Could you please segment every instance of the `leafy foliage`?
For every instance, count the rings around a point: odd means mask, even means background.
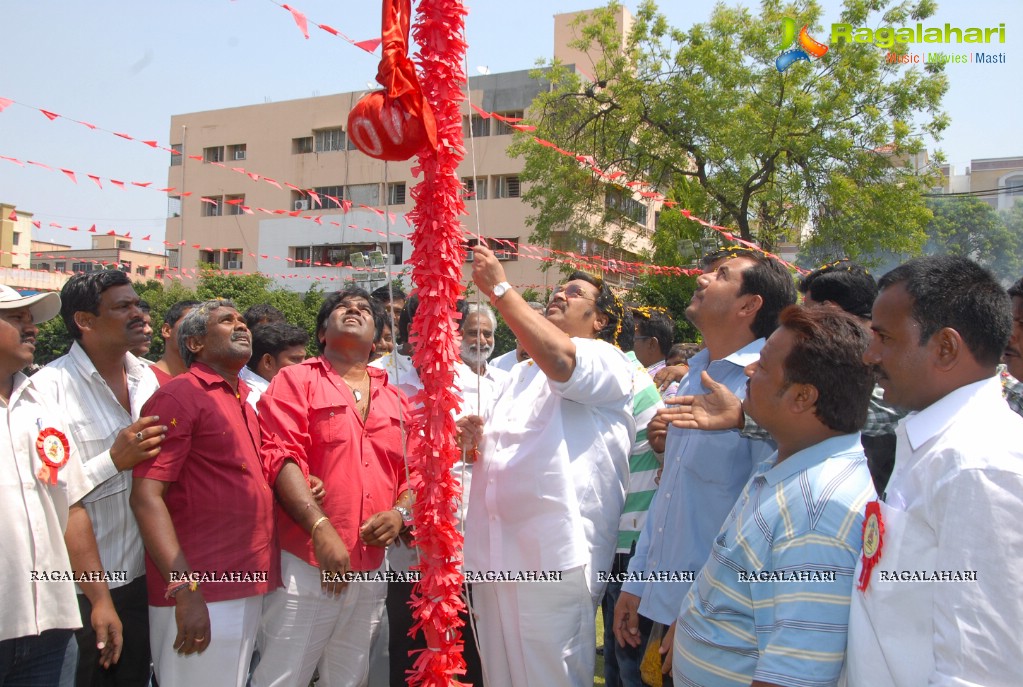
[[[577,27],[581,38],[575,46],[594,56],[592,81],[564,65],[552,62],[540,75],[552,84],[532,105],[536,136],[579,154],[592,155],[602,169],[620,171],[625,179],[643,180],[696,213],[735,228],[737,234],[770,249],[782,240],[797,240],[800,227],[815,227],[806,245],[821,257],[836,253],[851,257],[880,251],[919,251],[930,214],[921,194],[935,183],[932,170],[917,171],[900,163],[921,150],[923,135],[938,136],[949,121],[939,107],[948,84],[939,66],[923,72],[885,61],[885,51],[869,44],[835,42],[823,58],[778,72],[775,66],[783,16],[819,30],[820,6],[812,0],[764,0],[758,13],[742,7],[716,6],[709,20],[685,31],[671,28],[652,0],[642,1],[624,44],[616,24],[617,2],[582,16]],[[520,134],[512,150],[525,157],[526,200],[532,207],[533,240],[544,241],[560,230],[585,235],[622,233],[622,219],[606,211],[608,185],[571,159]],[[934,3],[884,0],[845,0],[841,21],[858,26],[921,20],[933,13]],[[670,260],[664,244],[679,237],[654,240],[666,260]]]

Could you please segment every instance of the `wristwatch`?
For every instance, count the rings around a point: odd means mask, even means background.
[[[492,300],[495,301],[499,299],[505,295],[512,287],[510,283],[506,281],[497,284],[494,288],[492,294]]]
[[[392,509],[400,514],[402,525],[403,530],[411,527],[413,520],[411,509],[401,505],[395,505]]]

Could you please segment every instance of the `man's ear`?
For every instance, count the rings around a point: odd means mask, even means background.
[[[198,355],[204,347],[204,342],[203,338],[195,336],[189,336],[184,339],[186,347],[193,355]]]
[[[738,311],[739,317],[753,319],[759,311],[763,305],[763,297],[757,294],[746,294],[739,297],[740,301],[740,306]]]
[[[172,327],[166,323],[161,324],[160,334],[165,342],[171,337],[172,333]]]
[[[794,413],[814,412],[819,397],[819,393],[816,387],[811,384],[792,384],[786,392],[786,400],[789,405],[789,410]]]
[[[91,329],[97,316],[91,312],[85,311],[76,311],[73,315],[73,320],[80,330],[84,331]]]
[[[935,366],[942,371],[948,371],[955,367],[964,355],[969,354],[969,350],[958,331],[950,327],[945,327],[934,334],[928,344],[932,352]]]
[[[599,333],[601,331],[607,326],[609,319],[607,315],[599,311],[595,311],[594,326],[593,324],[595,333]]]

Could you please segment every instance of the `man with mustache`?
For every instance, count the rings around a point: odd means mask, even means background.
[[[274,535],[273,494],[266,481],[259,454],[260,432],[255,411],[246,401],[248,387],[237,375],[251,355],[251,337],[244,320],[230,301],[211,300],[198,305],[181,321],[178,344],[189,371],[164,384],[147,403],[143,411],[165,418],[170,426],[158,457],[135,467],[131,501],[145,545],[152,655],[157,679],[163,686],[244,686],[260,621],[263,595],[280,585],[279,557]]]
[[[40,394],[23,370],[32,364],[39,324],[57,315],[61,303],[55,293],[22,296],[12,288],[0,284],[0,439],[0,515],[5,525],[4,550],[0,560],[0,576],[4,580],[5,608],[0,624],[0,684],[28,684],[41,687],[57,686],[67,647],[73,642],[73,630],[83,625],[71,578],[88,579],[93,572],[103,575],[89,517],[78,500],[93,487],[85,479],[76,446],[67,438],[70,433],[59,409]],[[117,662],[124,635],[105,582],[82,581],[82,588],[93,604],[92,616],[86,620],[95,628],[103,665]]]
[[[462,335],[461,350],[462,361],[475,373],[496,383],[501,383],[508,377],[507,372],[488,364],[489,359],[493,352],[495,344],[494,336],[497,324],[493,310],[483,304],[469,302],[460,324],[460,330]]]
[[[74,342],[69,352],[33,375],[33,384],[65,413],[74,442],[79,448],[87,481],[100,485],[82,499],[91,519],[104,569],[110,574],[109,590],[124,627],[124,647],[119,663],[109,668],[102,668],[95,635],[88,626],[77,633],[79,654],[77,685],[144,687],[150,679],[150,659],[143,545],[129,503],[131,470],[137,462],[157,455],[165,427],[156,417],[140,415],[142,407],[158,387],[157,378],[129,351],[145,343],[147,336],[140,300],[128,275],[115,269],[74,275],[61,290],[61,317]],[[82,617],[89,617],[93,609],[86,595],[78,593]]]
[[[965,257],[940,256],[911,260],[882,277],[872,312],[873,340],[863,360],[876,367],[886,403],[913,411],[898,425],[895,467],[881,500],[868,504],[861,559],[857,569],[858,588],[853,591],[849,625],[848,676],[851,687],[905,687],[929,685],[1018,685],[1023,653],[1018,634],[1023,624],[1023,571],[1018,561],[1023,542],[1023,422],[1003,401],[996,369],[1012,331],[1009,297],[990,273]]]
[[[637,432],[633,415],[633,366],[617,345],[625,317],[624,306],[601,279],[578,271],[554,291],[543,320],[538,318],[524,299],[507,282],[502,264],[487,247],[474,246],[473,278],[482,293],[488,296],[532,359],[515,367],[504,391],[486,415],[486,424],[478,417],[465,418],[460,426],[467,435],[483,432],[482,454],[475,467],[466,524],[465,563],[467,574],[557,572],[554,581],[475,581],[473,588],[473,612],[479,615],[477,627],[486,684],[490,687],[537,685],[548,687],[580,687],[593,684],[595,652],[595,611],[607,579],[600,576],[611,568],[628,480],[628,457]]]

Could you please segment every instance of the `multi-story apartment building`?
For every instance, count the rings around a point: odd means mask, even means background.
[[[31,269],[66,274],[95,271],[112,268],[124,271],[136,282],[144,282],[150,279],[162,279],[166,275],[168,260],[166,256],[131,249],[131,237],[113,234],[92,236],[90,249],[73,249],[68,245],[35,241],[31,241]]]
[[[1011,208],[1019,198],[1023,198],[1023,156],[973,159],[963,174],[955,174],[955,169],[950,165],[941,165],[941,172],[944,180],[943,189],[944,193],[968,193],[982,199],[997,210],[1006,210]]]
[[[413,161],[384,164],[356,150],[346,132],[348,114],[363,93],[349,93],[177,115],[171,119],[170,140],[177,155],[172,155],[167,185],[176,189],[170,200],[166,239],[171,246],[170,264],[188,270],[211,263],[225,270],[260,271],[292,289],[305,290],[313,280],[340,281],[348,277],[373,278],[372,286],[397,273],[412,253],[404,214],[412,209]],[[529,117],[530,104],[547,84],[523,71],[469,77],[468,100],[463,107],[466,158],[459,171],[465,191],[467,245],[475,234],[500,241],[493,245],[502,251],[510,281],[520,286],[543,285],[558,278],[545,272],[537,254],[516,249],[530,240],[526,220],[531,210],[521,199],[523,161],[507,154],[513,131],[504,121],[479,115],[470,105],[507,117]],[[621,260],[635,259],[648,248],[656,214],[629,191],[607,195],[613,203],[635,205],[634,222],[619,247],[600,240],[583,241],[559,235],[551,248]],[[589,57],[569,46],[575,36],[575,13],[555,16],[555,57],[586,75]],[[632,21],[624,7],[619,16],[623,37]]]

